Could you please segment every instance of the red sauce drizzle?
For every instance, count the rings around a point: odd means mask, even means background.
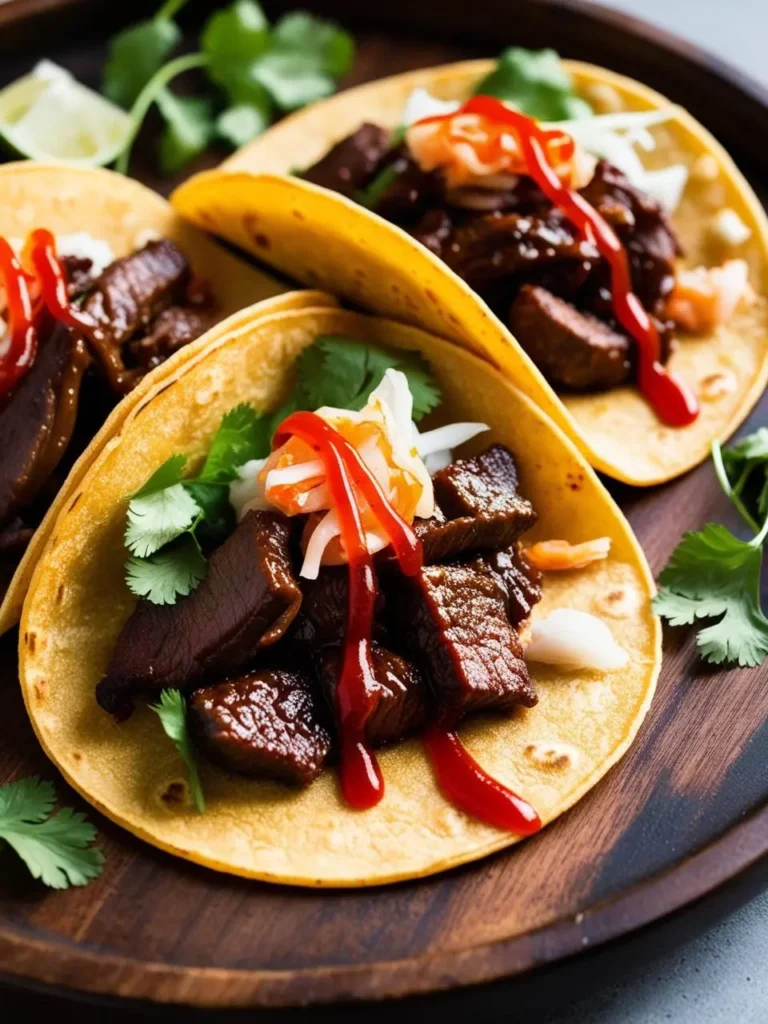
[[[291,415],[280,425],[272,442],[276,449],[291,435],[298,437],[317,451],[323,461],[334,508],[339,520],[341,535],[349,566],[348,616],[341,673],[336,696],[341,738],[340,786],[347,802],[356,809],[367,809],[380,802],[384,792],[384,782],[375,755],[365,742],[365,723],[374,709],[375,678],[370,658],[370,648],[377,584],[371,556],[368,552],[354,488],[358,488],[390,540],[403,572],[413,575],[421,566],[421,546],[410,528],[396,513],[352,446],[332,427],[313,412],[299,412]]]
[[[563,133],[544,129],[532,118],[510,109],[497,99],[485,96],[475,96],[465,103],[458,113],[478,114],[492,121],[509,125],[518,141],[529,174],[549,200],[564,213],[584,237],[594,242],[611,268],[611,289],[614,314],[627,333],[636,341],[638,349],[638,386],[661,420],[669,425],[679,427],[688,425],[696,419],[699,411],[696,399],[686,383],[678,376],[667,371],[661,362],[661,344],[658,331],[653,321],[632,289],[630,267],[626,252],[617,235],[601,215],[578,193],[562,182],[549,161],[548,152],[559,146],[561,159],[573,154],[573,140],[570,149],[564,148],[560,140],[570,138]],[[455,113],[424,119],[420,124],[453,118]]]
[[[37,345],[37,337],[34,325],[33,305],[26,276],[17,257],[9,243],[0,236],[0,283],[4,288],[8,310],[8,328],[10,339],[8,350],[0,359],[0,393],[4,394],[8,392],[31,366],[35,357]]]
[[[436,721],[427,727],[424,734],[424,742],[433,764],[438,783],[444,795],[457,807],[495,827],[525,836],[533,834],[541,828],[541,821],[535,809],[526,801],[487,774],[466,749],[454,730],[442,723]]]
[[[68,326],[78,328],[92,326],[90,319],[71,307],[68,299],[66,273],[57,255],[55,240],[51,232],[44,229],[37,229],[31,233],[25,246],[23,260],[19,260],[7,240],[0,236],[0,280],[7,297],[10,344],[8,350],[0,359],[0,395],[6,395],[30,368],[36,356],[38,340],[35,322],[42,306],[46,307],[54,318]],[[41,292],[38,304],[33,303],[29,283],[35,283]],[[24,269],[22,262],[31,268],[31,274]]]
[[[411,529],[395,511],[354,448],[332,426],[312,412],[297,412],[284,419],[273,437],[273,449],[279,448],[290,436],[296,436],[312,447],[323,461],[349,567],[348,614],[342,668],[336,695],[341,737],[340,781],[344,797],[354,809],[369,809],[383,798],[384,782],[376,757],[365,741],[365,724],[373,710],[374,674],[369,654],[378,584],[368,550],[355,494],[356,487],[389,539],[404,575],[415,575],[424,563],[421,545]],[[528,803],[488,775],[467,752],[457,735],[443,724],[434,723],[425,731],[424,740],[443,794],[462,810],[497,827],[525,836],[542,827],[537,813]]]

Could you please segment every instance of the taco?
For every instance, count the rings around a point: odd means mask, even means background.
[[[71,784],[102,812],[155,846],[215,869],[274,882],[314,886],[363,886],[426,875],[504,848],[554,819],[593,786],[629,747],[651,702],[661,657],[659,623],[650,610],[653,578],[628,524],[583,457],[532,401],[486,362],[458,346],[396,322],[328,308],[284,312],[241,326],[197,351],[163,387],[134,407],[88,468],[35,570],[22,615],[19,678],[38,740]]]
[[[109,172],[25,163],[0,167],[0,328],[6,349],[0,357],[0,592],[0,633],[15,625],[32,568],[60,510],[65,506],[100,444],[91,445],[88,456],[76,460],[95,436],[100,442],[112,435],[130,405],[162,378],[168,359],[200,337],[238,323],[234,312],[272,295],[264,314],[308,301],[296,292],[283,297],[280,283],[236,259],[181,221],[164,200],[135,182]],[[314,293],[308,298],[311,305],[328,301]],[[131,396],[126,406],[116,405],[125,394]]]
[[[407,73],[356,88],[290,117],[236,154],[219,170],[202,174],[181,187],[172,200],[181,214],[300,279],[327,287],[376,311],[448,337],[487,357],[533,398],[576,443],[595,468],[633,485],[651,485],[673,478],[704,459],[714,438],[726,438],[744,418],[768,380],[768,225],[757,198],[722,147],[684,111],[637,82],[590,65],[558,61],[555,54],[511,50],[497,62],[476,61]]]

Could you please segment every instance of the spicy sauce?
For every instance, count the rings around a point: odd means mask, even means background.
[[[615,316],[624,329],[636,341],[638,352],[638,387],[662,421],[676,427],[688,425],[696,419],[699,411],[696,398],[682,379],[666,370],[661,361],[661,340],[655,324],[632,289],[630,266],[626,251],[613,229],[582,195],[562,182],[550,161],[550,155],[564,159],[573,155],[574,143],[565,133],[540,126],[534,119],[509,108],[493,97],[475,96],[465,103],[457,113],[479,115],[496,124],[509,125],[518,143],[527,172],[546,196],[586,238],[594,242],[610,268],[612,304]],[[421,124],[448,120],[457,115],[453,113],[424,119]]]
[[[35,330],[33,305],[26,276],[16,255],[7,240],[0,236],[0,284],[4,288],[8,312],[8,332],[9,338],[7,350],[0,358],[0,393],[7,393],[30,367],[34,361],[37,345],[37,335]]]
[[[291,414],[279,426],[273,439],[273,450],[279,447],[291,436],[299,437],[319,454],[323,462],[334,509],[338,519],[349,572],[348,613],[341,672],[336,693],[341,745],[340,778],[342,792],[349,805],[360,810],[375,806],[384,795],[384,782],[376,757],[365,740],[365,724],[375,708],[375,680],[370,654],[374,612],[378,589],[372,558],[368,551],[355,492],[355,487],[372,511],[392,545],[402,573],[415,576],[424,562],[420,541],[393,508],[355,449],[329,424],[311,411]],[[523,835],[537,831],[542,826],[537,813],[528,803],[488,775],[469,754],[454,731],[439,722],[428,727],[423,737],[443,794],[460,809],[496,827]]]

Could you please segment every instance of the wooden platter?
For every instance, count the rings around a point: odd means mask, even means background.
[[[0,879],[0,977],[87,993],[201,1006],[279,1007],[407,996],[521,974],[625,934],[695,900],[755,863],[768,852],[768,719],[766,715],[767,670],[715,672],[698,663],[690,636],[670,630],[658,693],[642,731],[626,758],[580,804],[537,837],[505,854],[425,881],[356,892],[319,892],[272,887],[216,874],[159,853],[96,815],[107,860],[104,877],[87,888],[58,893],[41,890],[10,857],[3,857]],[[312,9],[341,19],[359,38],[359,56],[350,83],[462,57],[494,54],[505,44],[554,45],[565,55],[594,61],[638,77],[693,110],[730,148],[761,193],[768,196],[768,164],[761,142],[768,100],[759,88],[695,49],[624,16],[572,0],[476,0],[471,4],[421,5],[395,0],[368,14],[353,0],[313,0]],[[8,0],[0,5],[0,85],[46,55],[96,84],[106,36],[126,8],[83,0]],[[737,525],[708,465],[671,485],[644,493],[616,485],[614,492],[630,519],[657,573],[683,532],[713,518]],[[15,680],[15,634],[0,642],[0,783],[35,772],[54,780],[65,802],[80,806],[36,745]],[[768,398],[764,398],[743,430],[768,424]],[[131,6],[131,19],[148,4]]]

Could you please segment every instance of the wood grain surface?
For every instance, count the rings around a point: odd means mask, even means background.
[[[374,890],[334,893],[277,888],[216,874],[153,850],[96,815],[107,860],[104,877],[83,890],[45,892],[11,857],[3,857],[0,875],[0,974],[95,993],[207,1006],[288,1006],[408,995],[520,973],[624,934],[697,898],[768,853],[768,732],[765,670],[716,672],[698,663],[691,636],[683,631],[668,631],[659,692],[630,754],[581,803],[537,837],[503,854],[433,879]],[[555,45],[563,52],[631,72],[695,110],[704,95],[738,97],[725,119],[714,107],[703,120],[725,140],[758,115],[768,116],[757,89],[724,76],[716,64],[654,32],[641,33],[614,14],[586,14],[581,5],[527,2],[419,5],[392,0],[375,14],[379,27],[359,32],[360,54],[350,82],[500,49],[500,41]],[[116,15],[84,0],[61,11],[7,21],[19,0],[0,7],[0,77],[9,81],[43,54],[60,60],[89,82],[97,82],[106,23]],[[647,492],[613,487],[657,573],[684,531],[714,518],[738,527],[708,465],[671,485]],[[63,802],[84,808],[37,748],[15,680],[15,635],[0,642],[0,783],[35,772],[55,781]],[[740,135],[742,161],[758,187],[768,180],[768,164],[758,138]],[[341,0],[311,4],[357,29],[363,19],[361,5]],[[768,423],[768,400],[763,400],[744,430]],[[138,166],[150,167],[146,146]],[[54,0],[31,7],[59,7]]]

